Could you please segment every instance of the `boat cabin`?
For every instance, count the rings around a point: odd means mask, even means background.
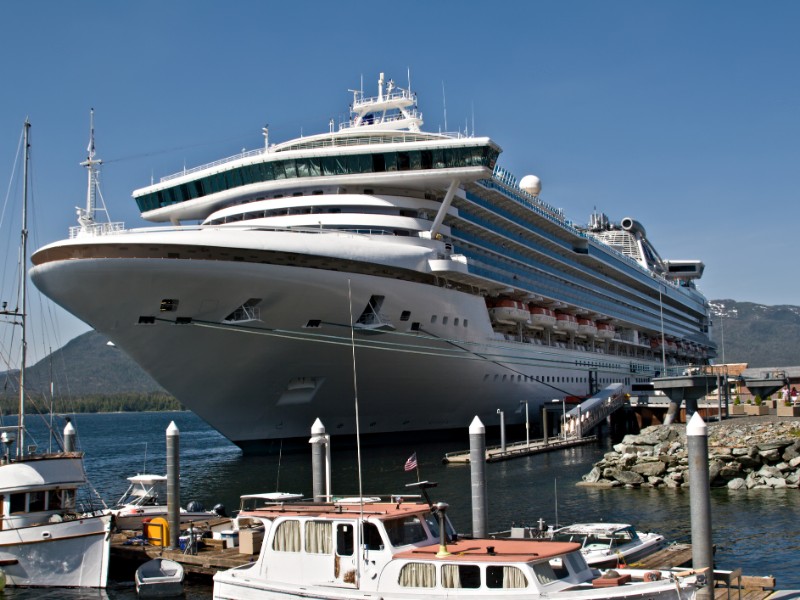
[[[60,521],[66,513],[75,511],[77,489],[85,483],[83,470],[81,465],[82,453],[63,453],[58,455],[30,455],[19,461],[3,465],[3,481],[0,490],[0,530],[14,529],[47,522]]]

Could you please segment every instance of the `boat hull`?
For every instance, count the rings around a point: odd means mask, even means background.
[[[97,516],[0,531],[0,557],[8,586],[53,587],[81,587],[106,588],[110,545],[110,516]]]
[[[362,273],[249,262],[121,258],[53,261],[38,265],[30,272],[34,282],[47,295],[113,341],[179,400],[233,442],[245,448],[270,440],[306,437],[317,417],[335,435],[355,434],[354,363],[356,369],[361,435],[466,428],[476,415],[493,425],[499,408],[505,411],[507,424],[524,423],[525,412],[520,403],[528,402],[531,412],[554,397],[589,395],[589,371],[597,383],[633,380],[631,360],[585,351],[510,340],[493,330],[483,297],[454,289]],[[355,358],[351,344],[351,320],[356,321],[372,297],[383,296],[382,312],[391,321],[392,329],[354,330]],[[250,299],[259,299],[259,319],[226,324],[226,317]],[[658,363],[639,360],[641,380],[658,368]],[[164,299],[177,300],[177,311],[160,312]],[[141,324],[142,317],[153,319],[149,324]]]

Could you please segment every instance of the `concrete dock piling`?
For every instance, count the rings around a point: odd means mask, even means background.
[[[469,428],[471,485],[473,536],[477,538],[487,537],[487,530],[488,500],[486,490],[486,459],[485,426],[477,415],[473,420]]]
[[[690,495],[690,506],[692,549],[692,565],[694,570],[706,569],[707,586],[698,592],[698,598],[712,598],[714,586],[710,491],[708,460],[708,438],[707,427],[699,413],[695,412],[686,428],[688,451]]]
[[[316,502],[321,502],[329,500],[330,490],[330,436],[326,434],[326,429],[318,417],[312,426],[309,442],[312,446],[312,486],[313,500]]]
[[[74,452],[76,447],[75,441],[76,437],[76,431],[72,423],[68,421],[63,431],[64,443],[64,452]]]
[[[173,420],[166,430],[166,455],[167,477],[167,486],[168,520],[169,532],[168,547],[174,549],[179,547],[180,525],[180,480],[179,447],[180,433]]]

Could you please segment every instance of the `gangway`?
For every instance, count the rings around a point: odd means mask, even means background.
[[[584,400],[578,405],[566,412],[565,419],[565,429],[568,437],[582,437],[628,401],[629,397],[627,389],[622,383],[612,383],[592,396]]]

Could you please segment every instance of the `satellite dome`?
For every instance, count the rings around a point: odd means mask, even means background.
[[[538,196],[541,191],[541,181],[538,176],[532,175],[525,175],[520,182],[519,187],[523,190],[534,196]]]

